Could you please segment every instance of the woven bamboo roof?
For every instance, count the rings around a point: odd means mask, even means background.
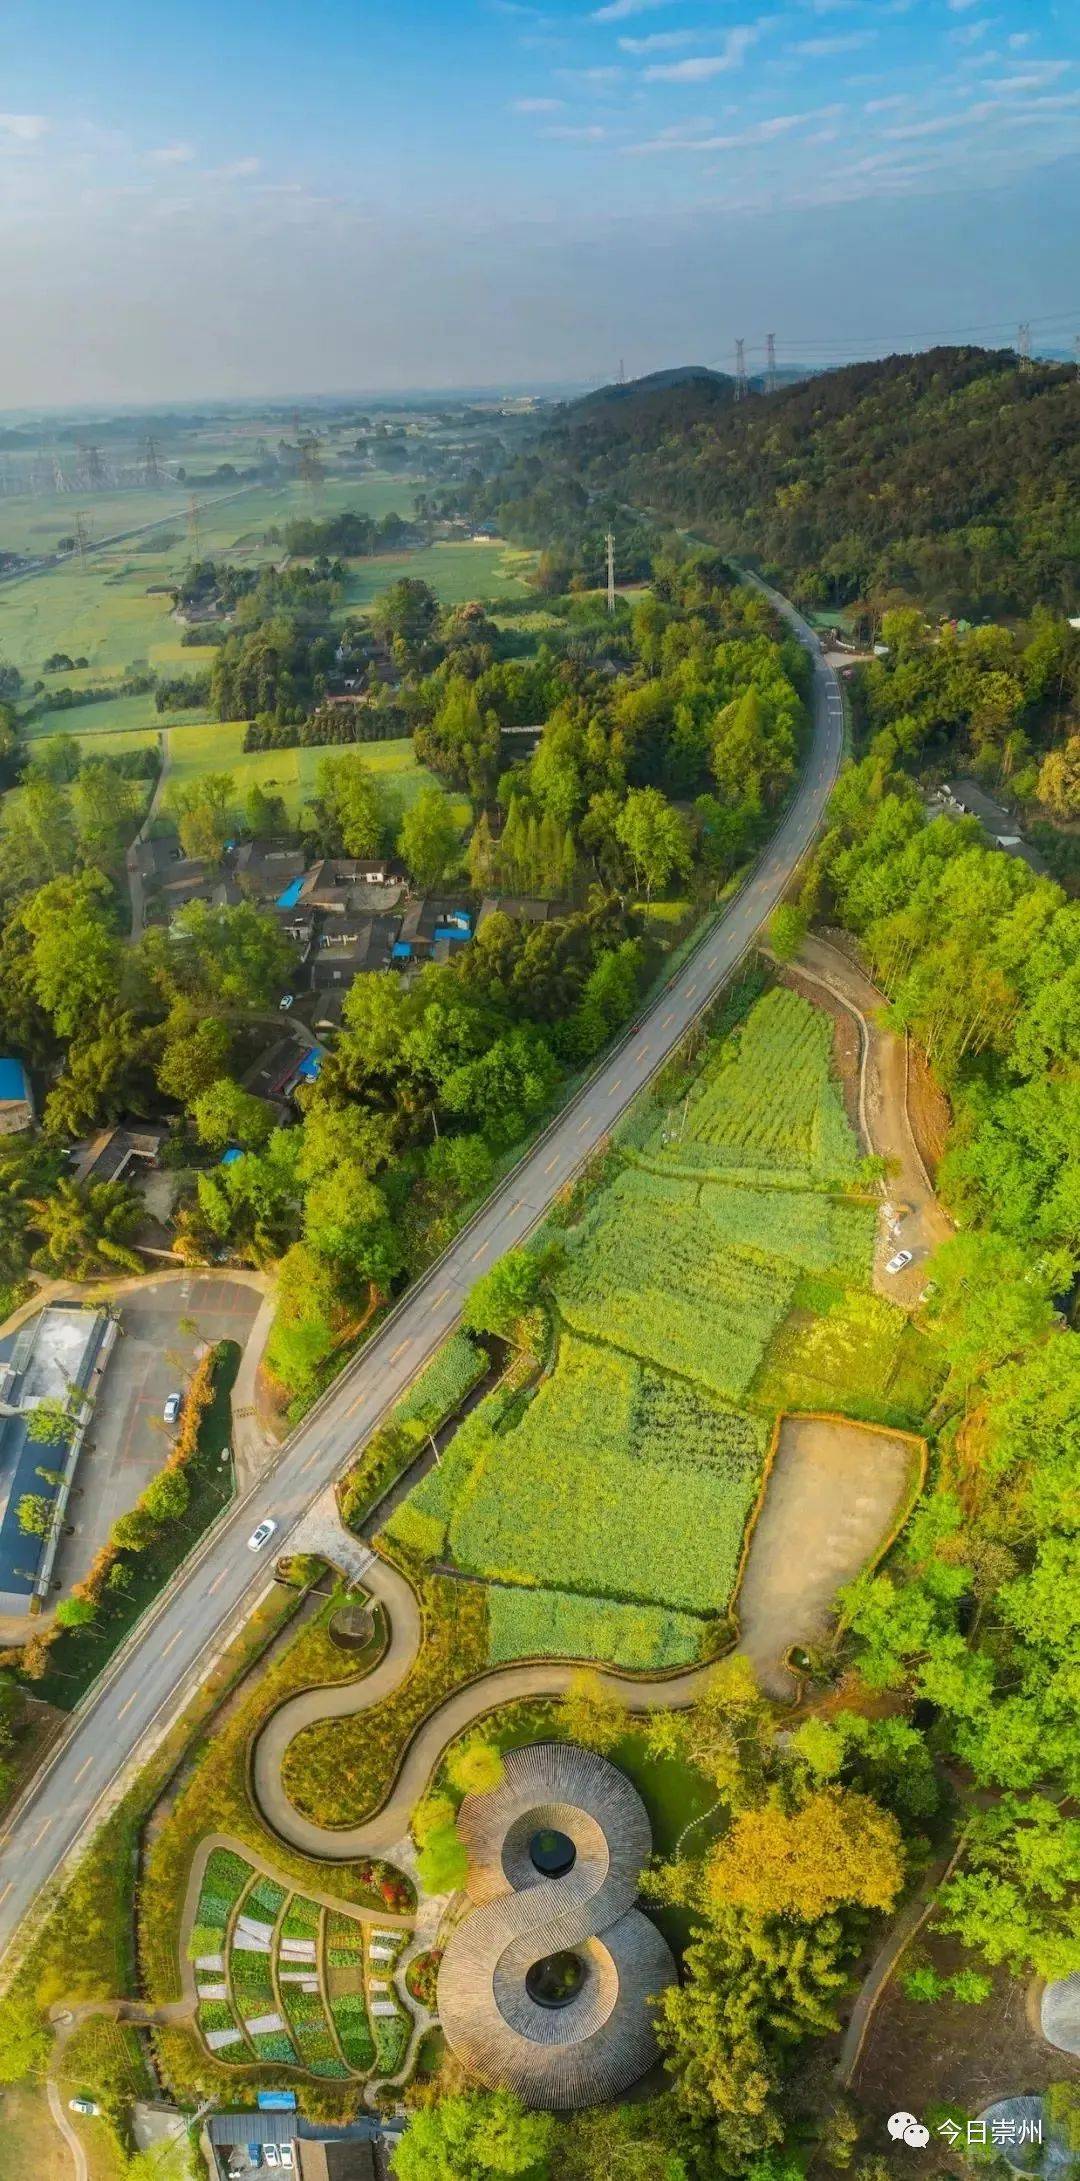
[[[672,1954],[658,1929],[636,1906],[640,1872],[652,1849],[646,1808],[628,1778],[606,1760],[573,1744],[549,1742],[509,1753],[499,1789],[465,1799],[458,1826],[469,1855],[468,1893],[475,1906],[453,1934],[441,1965],[438,1990],[439,2017],[454,2053],[488,2086],[512,2088],[527,2105],[555,2111],[616,2099],[655,2063],[657,2052],[652,2003],[676,1975]],[[565,2005],[543,2006],[527,1990],[527,1975],[536,1962],[565,1952],[576,1955],[582,1981]],[[533,1837],[549,1829],[565,1835],[576,1850],[572,1868],[559,1877],[544,1876],[531,1859]]]

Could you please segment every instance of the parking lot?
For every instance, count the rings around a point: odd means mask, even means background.
[[[244,1346],[260,1305],[260,1292],[243,1281],[190,1273],[119,1294],[117,1301],[122,1331],[108,1363],[76,1478],[69,1514],[75,1533],[63,1540],[56,1570],[64,1591],[82,1578],[117,1517],[133,1505],[141,1491],[164,1463],[173,1431],[164,1423],[164,1407],[169,1394],[182,1391],[203,1345],[227,1339]]]

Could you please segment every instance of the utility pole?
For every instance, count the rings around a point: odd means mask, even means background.
[[[745,339],[740,338],[735,341],[736,358],[735,367],[735,400],[741,400],[747,397],[749,389],[745,358]]]
[[[624,386],[626,382],[625,361],[620,357],[618,372],[618,378],[617,383]]]
[[[200,532],[198,514],[198,500],[193,492],[189,495],[188,506],[188,533],[190,545],[192,563],[198,563],[200,556]]]
[[[143,452],[143,482],[148,489],[158,489],[163,483],[155,440],[151,434],[145,441]]]
[[[1030,322],[1021,322],[1018,328],[1018,336],[1017,347],[1021,370],[1030,370],[1032,365],[1032,339]]]
[[[767,336],[767,365],[766,369],[767,385],[767,391],[771,393],[776,391],[777,383],[776,350],[776,339],[775,334],[770,332]]]
[[[615,581],[614,546],[614,536],[610,529],[606,535],[607,569],[607,603],[609,614],[614,614],[616,604]]]
[[[85,570],[87,548],[89,540],[85,522],[81,513],[77,513],[75,519],[74,533],[76,550],[78,554],[81,567]]]

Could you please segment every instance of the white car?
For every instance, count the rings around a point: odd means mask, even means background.
[[[294,2168],[295,2161],[291,2144],[283,2142],[280,2146],[280,2155],[282,2167],[290,2170]]]
[[[278,1525],[275,1519],[268,1518],[259,1524],[248,1540],[248,1549],[254,1552],[258,1552],[262,1550],[276,1532]]]
[[[174,1424],[179,1420],[182,1404],[182,1394],[178,1392],[172,1392],[166,1398],[163,1410],[163,1417],[166,1424]]]
[[[289,1011],[293,1007],[295,995],[291,993],[285,993],[281,999],[279,1005],[280,1011]]]
[[[265,2161],[268,2167],[278,2168],[282,2163],[278,2145],[274,2143],[264,2143],[262,2147]]]
[[[896,1275],[908,1267],[913,1261],[913,1252],[905,1249],[896,1253],[888,1262],[885,1268],[887,1274]]]
[[[100,2108],[94,2100],[84,2096],[76,2095],[69,2100],[69,2110],[80,2115],[88,2117],[98,2116]]]

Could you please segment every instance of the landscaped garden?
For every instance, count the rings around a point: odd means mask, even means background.
[[[234,2067],[269,2061],[329,2081],[396,2071],[404,2060],[413,2020],[394,1983],[393,1967],[407,1934],[376,1931],[340,1910],[331,1910],[256,1870],[235,1852],[215,1847],[206,1863],[188,1950],[194,1964],[198,2030],[215,2060]]]

